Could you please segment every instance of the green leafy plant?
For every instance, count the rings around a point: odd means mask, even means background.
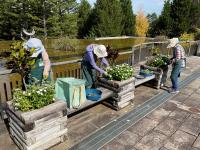
[[[169,58],[167,56],[163,55],[154,55],[156,56],[151,56],[147,58],[146,65],[153,67],[158,67],[158,68],[169,64],[170,62]]]
[[[160,48],[156,47],[153,47],[151,50],[152,57],[153,56],[161,54],[160,53]]]
[[[153,74],[153,71],[152,71],[148,69],[143,69],[145,70],[140,70],[141,73],[146,74]]]
[[[46,81],[45,83],[43,82],[42,84],[36,83],[32,85],[27,85],[27,89],[28,90],[24,91],[18,88],[13,91],[13,107],[14,105],[15,110],[19,110],[24,112],[33,110],[41,108],[49,104],[53,103],[55,99],[54,98],[54,84]]]
[[[25,91],[26,90],[25,77],[29,72],[32,66],[33,64],[34,66],[35,61],[34,59],[30,57],[34,52],[36,50],[33,48],[28,51],[24,48],[23,43],[24,42],[15,42],[10,45],[11,52],[10,56],[8,60],[8,64],[12,64],[12,69],[16,72],[20,74],[22,78],[22,83],[23,83],[22,87]]]
[[[113,66],[106,70],[108,74],[106,77],[107,78],[110,80],[115,80],[119,81],[128,79],[133,76],[134,71],[132,67],[127,64],[120,64],[122,65],[117,65]]]

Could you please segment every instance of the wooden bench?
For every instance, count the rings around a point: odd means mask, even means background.
[[[87,101],[83,104],[77,109],[69,109],[68,107],[67,111],[67,115],[71,115],[72,114],[78,112],[87,108],[101,102],[102,101],[110,97],[112,97],[113,93],[114,92],[110,90],[102,87],[98,87],[100,88],[96,88],[101,91],[102,91],[101,99],[97,101],[85,100]]]
[[[137,86],[149,81],[155,79],[155,74],[151,75],[153,76],[146,77],[142,79],[136,77],[135,84],[135,86]]]

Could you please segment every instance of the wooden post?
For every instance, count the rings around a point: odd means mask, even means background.
[[[139,55],[138,62],[140,62],[141,57],[141,53],[142,45],[144,44],[140,44]]]
[[[191,42],[189,40],[189,45],[188,56],[190,56],[191,46]]]

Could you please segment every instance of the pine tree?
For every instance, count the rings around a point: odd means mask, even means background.
[[[161,35],[165,35],[167,36],[171,34],[170,31],[171,33],[172,27],[172,19],[170,15],[171,13],[171,4],[170,0],[165,0],[164,2],[164,6],[160,16],[159,19],[158,23],[159,29],[159,31]]]
[[[156,20],[158,19],[157,14],[155,12],[151,14],[147,14],[147,18],[149,23],[150,24]]]
[[[83,38],[87,36],[88,36],[90,28],[91,28],[90,25],[91,27],[89,20],[89,18],[91,14],[91,7],[87,0],[82,0],[78,9],[78,36],[79,38]]]
[[[91,28],[90,34],[100,37],[111,36],[120,36],[122,32],[123,27],[122,24],[122,16],[123,18],[121,7],[119,0],[97,0],[95,6],[92,16],[94,20],[92,30]]]
[[[131,0],[120,0],[122,9],[123,17],[122,22],[123,26],[122,35],[134,35],[135,31],[135,17],[133,13],[132,4]]]
[[[157,13],[153,13],[151,14],[147,14],[147,18],[149,23],[148,32],[147,30],[147,35],[151,37],[154,37],[160,33],[156,32],[158,31],[158,26],[157,28],[158,24],[158,18],[156,14]]]
[[[189,28],[190,20],[189,22],[190,18],[189,19],[191,4],[191,0],[175,0],[172,2],[172,6],[171,17],[173,22],[172,27],[172,28],[171,32],[169,36],[172,37],[179,36],[185,32],[187,32]]]
[[[190,32],[195,32],[196,28],[200,27],[200,0],[193,0],[192,3],[190,11],[190,18],[189,16],[190,20],[190,30],[189,28]]]

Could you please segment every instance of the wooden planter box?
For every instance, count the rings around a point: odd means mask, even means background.
[[[148,84],[158,89],[160,88],[161,81],[163,73],[163,70],[161,68],[146,66],[148,65],[142,65],[141,64],[140,69],[145,69],[143,70],[147,69],[153,71],[153,74],[155,74],[155,78],[147,83]]]
[[[67,107],[66,102],[62,101],[55,101],[54,103],[50,104],[49,105],[39,109],[27,112],[25,112],[15,111],[12,105],[12,101],[7,102],[7,105],[8,104],[6,112],[8,116],[9,124],[9,128],[11,137],[18,146],[21,149],[26,150],[47,149],[52,146],[64,141],[66,137],[67,133],[67,118],[66,111]]]
[[[111,107],[116,110],[122,109],[123,108],[129,105],[133,101],[134,97],[135,84],[134,86],[135,79],[133,76],[132,78],[122,81],[108,80],[104,78],[100,78],[97,83],[97,85],[98,85],[113,91],[114,93],[111,99],[108,99],[106,102],[105,100],[105,104]]]

